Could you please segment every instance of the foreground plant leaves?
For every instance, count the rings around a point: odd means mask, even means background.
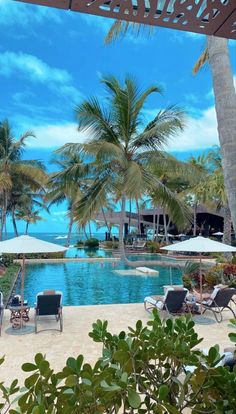
[[[43,354],[36,354],[33,362],[23,364],[22,369],[30,374],[25,381],[25,388],[20,390],[17,379],[7,388],[0,382],[1,413],[20,414],[98,414],[102,413],[145,414],[183,414],[187,408],[191,414],[211,413],[224,414],[232,414],[236,412],[236,400],[235,396],[236,382],[236,369],[231,372],[226,368],[218,365],[221,360],[218,346],[210,348],[208,354],[204,356],[196,347],[202,342],[194,330],[194,323],[188,316],[162,321],[157,312],[153,312],[153,320],[149,320],[146,327],[139,320],[134,327],[129,327],[127,334],[123,331],[116,335],[111,334],[108,330],[108,323],[100,320],[93,324],[93,328],[89,335],[93,340],[103,345],[102,356],[93,367],[86,363],[82,355],[75,358],[68,358],[65,367],[59,372],[54,372]],[[187,366],[193,367],[188,371]]]

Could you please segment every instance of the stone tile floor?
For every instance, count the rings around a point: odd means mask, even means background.
[[[110,331],[117,333],[122,330],[126,330],[128,326],[134,326],[137,320],[141,319],[145,324],[151,316],[144,311],[143,304],[137,303],[135,304],[128,304],[70,307],[64,307],[63,311],[64,323],[64,328],[63,333],[51,330],[44,331],[37,334],[21,335],[16,336],[10,335],[5,332],[9,325],[9,310],[5,311],[1,337],[0,338],[0,357],[5,354],[5,362],[0,368],[0,381],[10,381],[15,378],[19,378],[21,383],[26,375],[21,370],[21,365],[25,362],[33,362],[33,358],[36,353],[40,352],[46,355],[53,368],[57,370],[62,369],[68,356],[76,356],[81,353],[85,356],[85,360],[90,363],[95,362],[100,355],[101,351],[101,347],[99,343],[94,343],[88,335],[91,329],[92,323],[98,319],[108,320]],[[202,345],[203,349],[215,344],[219,344],[221,350],[231,345],[227,334],[233,329],[228,326],[232,314],[225,310],[223,323],[218,324],[213,319],[209,325],[196,323],[196,330],[200,336],[204,338]],[[56,323],[51,321],[40,325],[42,328],[57,327]],[[33,325],[33,310],[31,310],[31,320],[27,323]],[[211,317],[211,313],[206,312],[206,318]]]

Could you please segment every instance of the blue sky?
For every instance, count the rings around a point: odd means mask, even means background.
[[[170,104],[177,104],[185,108],[188,114],[187,124],[184,132],[171,141],[168,150],[180,153],[179,157],[210,147],[218,142],[210,71],[207,67],[194,77],[191,72],[194,63],[205,47],[205,40],[203,36],[160,28],[155,30],[152,36],[144,35],[138,38],[130,32],[126,38],[108,46],[104,46],[104,37],[112,22],[110,19],[19,3],[11,0],[0,0],[0,120],[8,118],[14,129],[16,137],[26,130],[33,130],[37,137],[29,142],[30,149],[26,155],[27,158],[34,157],[49,160],[52,149],[68,142],[83,142],[87,137],[77,132],[74,111],[75,106],[83,99],[95,94],[103,101],[104,95],[100,80],[103,75],[113,74],[122,78],[127,74],[133,74],[143,87],[153,84],[160,84],[164,91],[163,96],[153,96],[149,101],[144,114],[147,121],[154,117],[158,110]],[[65,231],[64,205],[52,210],[51,217],[37,227],[37,231],[47,231],[50,222],[50,231]],[[236,76],[236,64],[235,41],[230,43],[231,60],[234,74]]]

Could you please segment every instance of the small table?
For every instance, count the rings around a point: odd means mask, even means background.
[[[28,305],[24,305],[23,307],[19,306],[9,306],[9,309],[11,313],[10,317],[10,321],[12,324],[12,328],[16,329],[20,328],[21,313],[22,315],[22,319],[24,322],[28,322],[29,320],[29,316],[30,306]]]

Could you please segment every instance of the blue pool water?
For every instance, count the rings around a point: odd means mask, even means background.
[[[105,304],[128,303],[143,302],[144,297],[148,295],[159,294],[163,294],[163,285],[170,284],[170,270],[168,267],[156,269],[160,271],[159,276],[151,276],[123,275],[116,273],[116,270],[132,270],[132,268],[128,267],[122,262],[108,262],[104,263],[94,262],[66,262],[68,263],[39,264],[27,265],[25,284],[25,297],[32,306],[35,302],[36,294],[40,291],[48,289],[55,289],[63,291],[63,305],[90,305]],[[181,272],[177,269],[171,269],[173,283],[179,284],[181,280]],[[19,286],[17,290],[19,294]]]

